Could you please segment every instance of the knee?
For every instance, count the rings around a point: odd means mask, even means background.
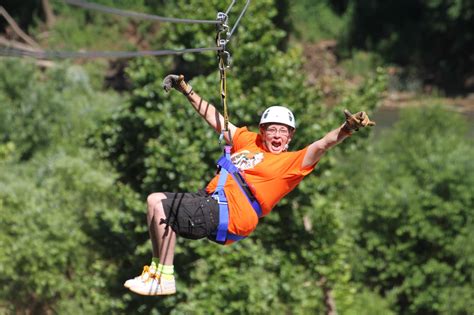
[[[148,213],[152,215],[156,210],[156,208],[160,206],[163,199],[166,199],[166,195],[163,193],[152,193],[147,197]]]
[[[151,193],[147,198],[147,202],[148,206],[150,206],[154,207],[157,203],[161,202],[161,200],[166,199],[166,195],[163,193]]]

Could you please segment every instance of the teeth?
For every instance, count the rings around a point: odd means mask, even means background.
[[[270,144],[272,150],[276,151],[280,151],[282,146],[282,143],[279,141],[271,141]]]

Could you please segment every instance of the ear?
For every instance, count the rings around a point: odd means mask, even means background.
[[[295,129],[292,129],[292,127],[289,135],[288,138],[288,143],[290,143],[295,132]]]
[[[287,151],[289,148],[289,144],[291,141],[294,134],[295,129],[292,129],[289,135],[288,140],[284,147],[284,151]]]

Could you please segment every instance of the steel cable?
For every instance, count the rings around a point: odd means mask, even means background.
[[[158,21],[177,23],[200,24],[220,24],[220,22],[215,20],[205,20],[187,19],[164,17],[154,15],[123,10],[117,9],[94,3],[92,3],[80,0],[64,0],[66,3],[84,8],[117,15],[133,18]]]
[[[232,29],[229,33],[227,37],[227,41],[229,41],[237,27],[240,22],[241,19],[246,12],[250,3],[250,0],[247,0],[247,1],[244,7],[235,23]]]
[[[233,0],[231,4],[229,6],[225,13],[227,16],[234,5],[236,1],[237,0]]]
[[[218,43],[218,47],[208,48],[196,48],[176,50],[160,50],[134,51],[53,51],[34,49],[23,49],[8,47],[0,48],[0,56],[23,57],[29,57],[46,60],[57,59],[82,58],[86,59],[101,58],[129,58],[145,56],[180,55],[188,53],[195,53],[211,51],[217,51],[226,54],[229,58],[228,63],[230,63],[230,54],[225,49],[225,45],[233,34],[246,11],[251,1],[247,0],[247,2],[240,14],[235,24],[230,32],[227,32],[227,37],[224,44]],[[115,14],[123,16],[142,19],[155,20],[179,23],[201,23],[221,25],[225,22],[219,19],[215,21],[211,20],[198,20],[188,19],[168,18],[159,16],[116,9],[93,3],[86,2],[81,0],[63,0],[67,3],[88,9],[97,10],[102,12]],[[236,0],[233,0],[227,9],[225,14],[227,15],[235,4]]]
[[[181,55],[181,54],[223,50],[219,47],[214,47],[210,48],[198,48],[175,50],[162,50],[140,51],[132,52],[134,51],[90,51],[86,52],[60,51],[48,51],[28,50],[13,48],[0,48],[0,55],[3,56],[30,57],[38,59],[44,59],[48,60],[55,59],[82,58],[92,59],[95,58],[129,58],[145,56]]]

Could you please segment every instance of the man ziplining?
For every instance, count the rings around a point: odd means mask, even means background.
[[[329,132],[322,138],[297,151],[289,152],[288,147],[295,133],[296,123],[294,115],[288,108],[281,106],[271,106],[264,111],[259,122],[259,133],[250,132],[246,127],[239,127],[227,122],[214,106],[201,98],[184,80],[183,76],[169,75],[163,81],[163,88],[168,92],[173,88],[183,93],[194,108],[208,124],[224,137],[227,144],[232,144],[232,149],[228,148],[229,153],[218,161],[222,173],[214,177],[205,189],[195,192],[174,193],[158,192],[150,194],[147,199],[147,219],[153,254],[151,264],[144,267],[142,274],[125,282],[124,286],[137,294],[154,296],[174,294],[176,290],[173,262],[177,235],[190,239],[198,239],[207,238],[220,244],[230,244],[248,236],[257,226],[259,218],[269,214],[278,202],[298,185],[304,177],[312,171],[325,152],[351,135],[354,131],[367,126],[374,126],[375,122],[371,121],[364,111],[353,115],[345,109],[345,122],[337,128]]]

